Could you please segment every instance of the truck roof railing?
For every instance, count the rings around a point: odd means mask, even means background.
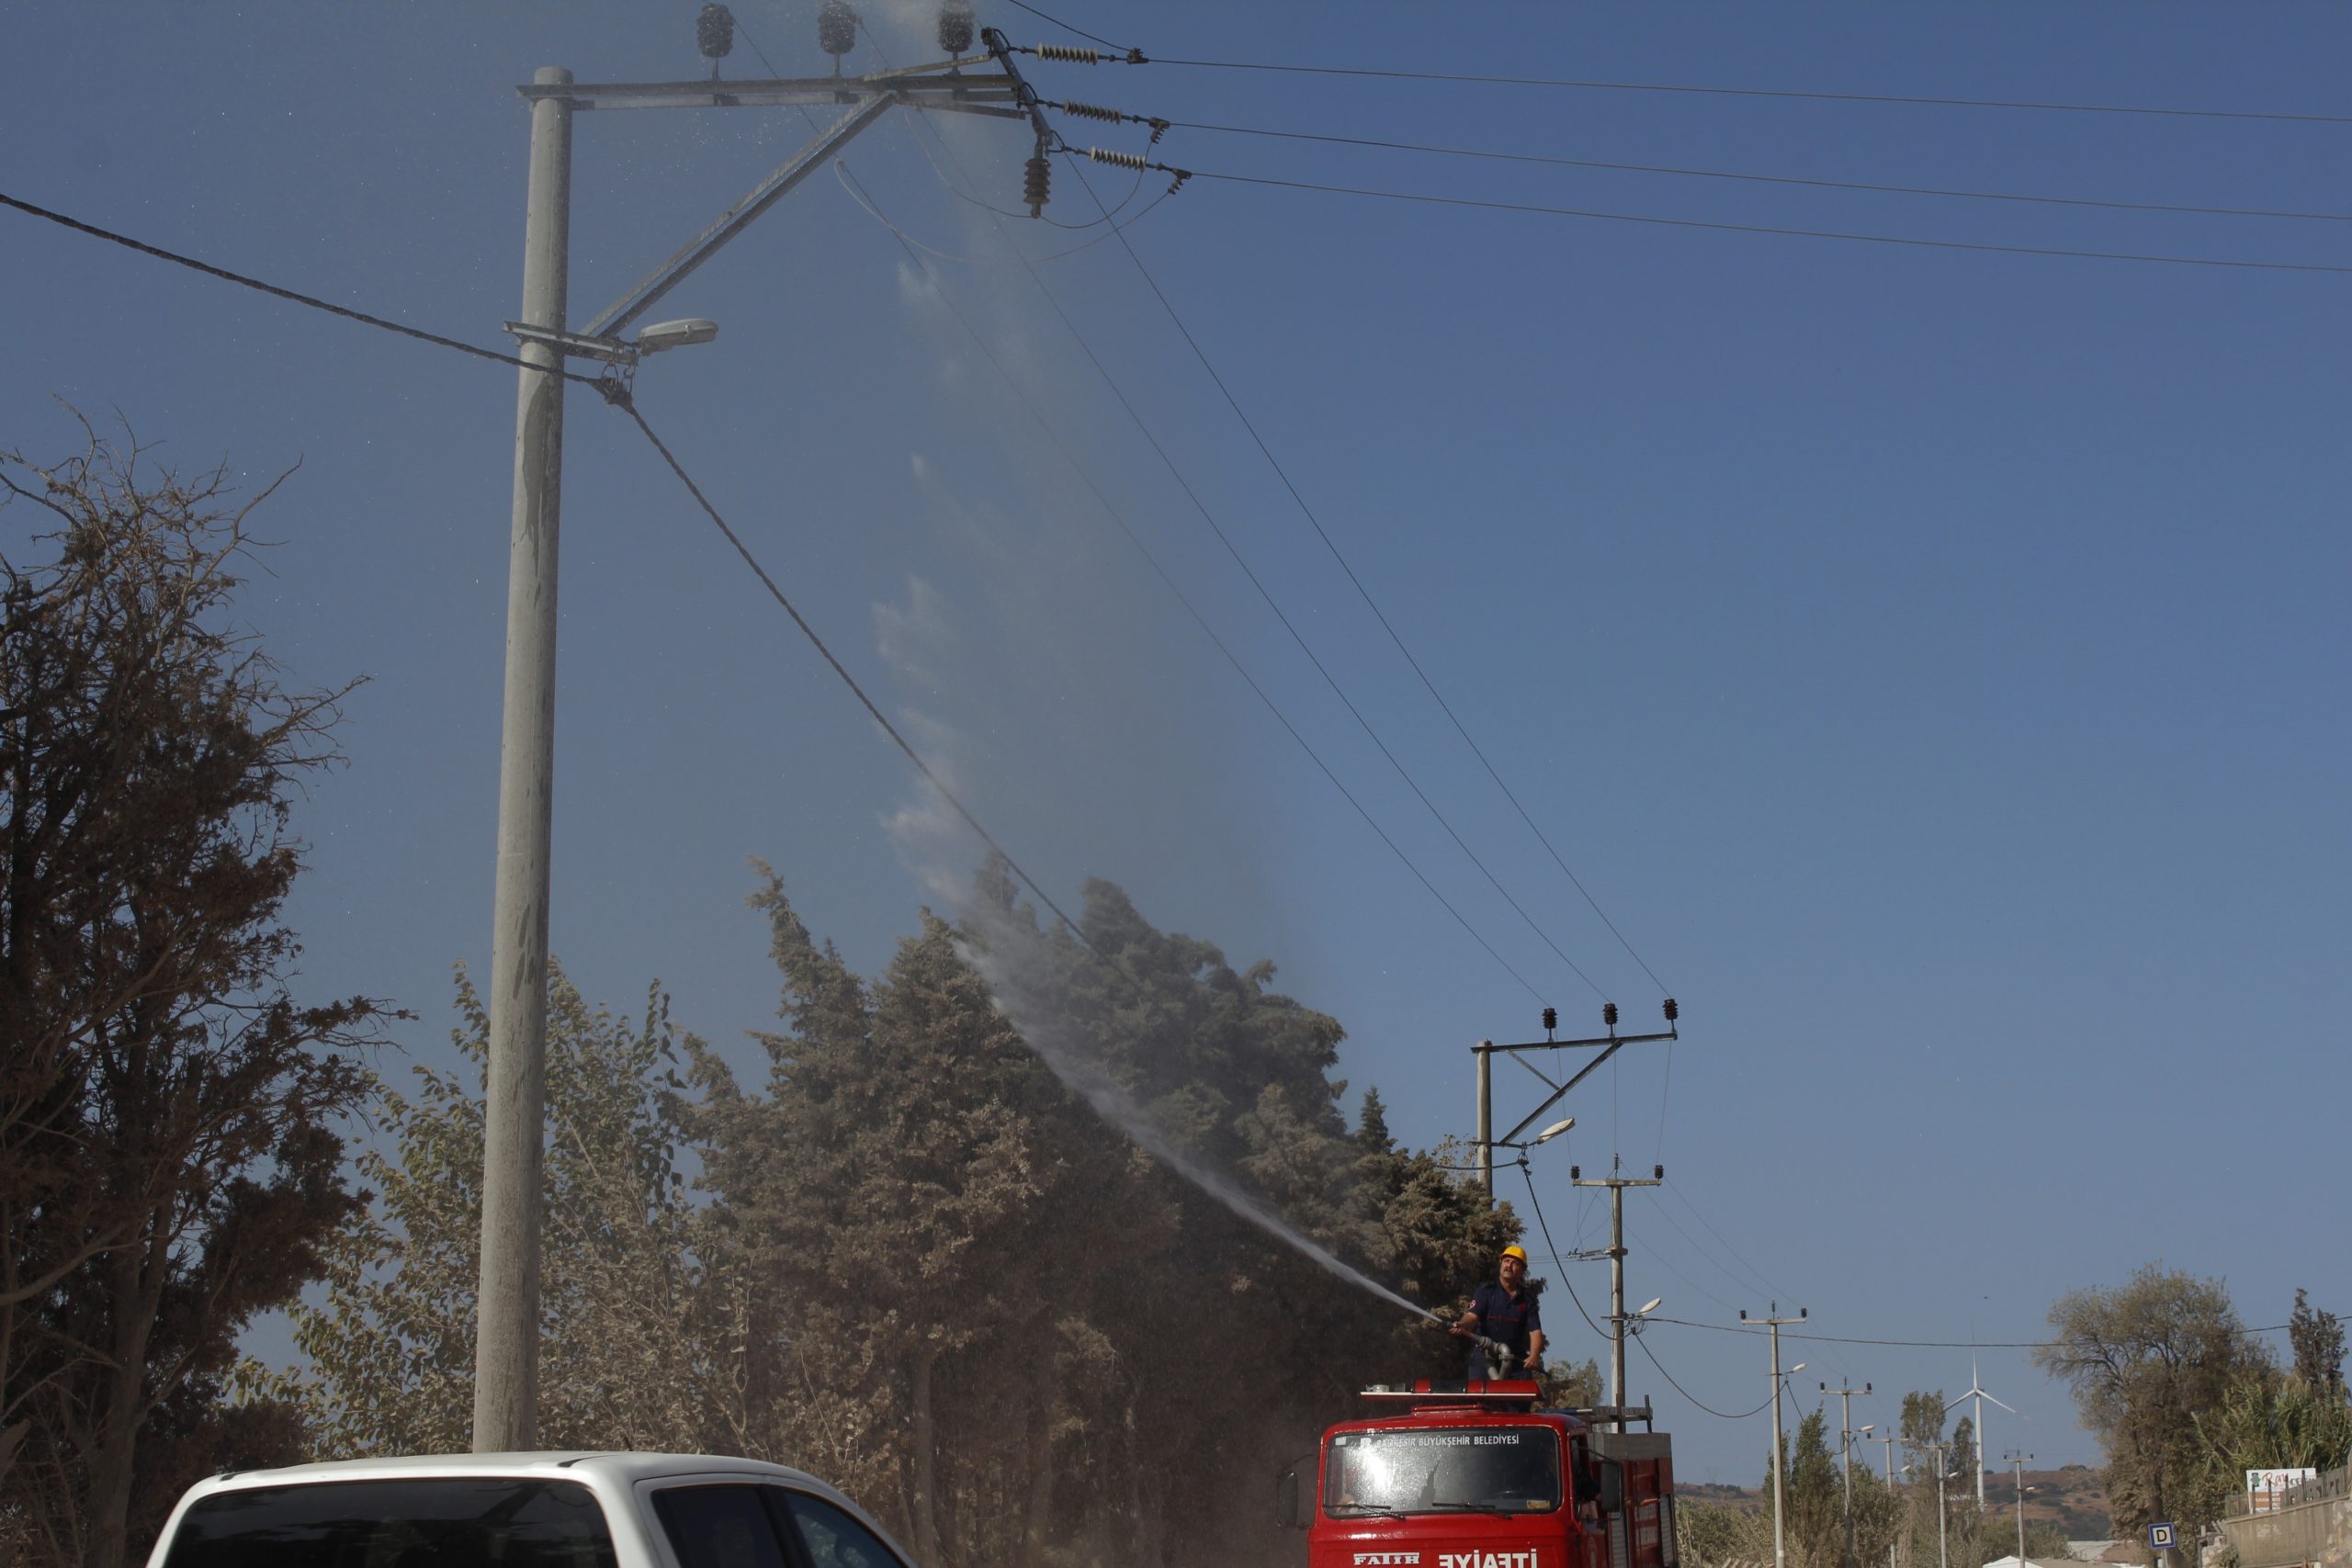
[[[1637,1421],[1649,1427],[1653,1420],[1651,1405],[1646,1402],[1637,1405],[1599,1405],[1570,1408],[1566,1412],[1593,1426],[1608,1423],[1623,1424]]]
[[[1362,1397],[1375,1404],[1391,1404],[1422,1407],[1471,1407],[1493,1409],[1532,1409],[1541,1396],[1541,1387],[1534,1380],[1424,1380],[1411,1383],[1374,1384],[1363,1389]]]

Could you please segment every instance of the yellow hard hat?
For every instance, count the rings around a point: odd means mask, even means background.
[[[1500,1257],[1516,1258],[1524,1264],[1528,1261],[1528,1255],[1521,1246],[1515,1244],[1507,1246],[1501,1250]]]

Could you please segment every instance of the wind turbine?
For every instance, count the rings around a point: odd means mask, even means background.
[[[1975,1400],[1973,1438],[1976,1461],[1976,1493],[1980,1510],[1985,1504],[1984,1454],[1984,1432],[1982,1411],[1986,1399],[2012,1415],[2019,1413],[1982,1388],[1976,1358],[1972,1355],[1972,1386],[1945,1405],[1946,1412],[1966,1400]]]

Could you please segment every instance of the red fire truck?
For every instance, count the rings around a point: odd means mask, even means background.
[[[1278,1486],[1278,1511],[1284,1524],[1307,1530],[1308,1568],[1677,1568],[1670,1437],[1624,1427],[1650,1422],[1648,1406],[1538,1410],[1539,1387],[1531,1380],[1488,1382],[1425,1382],[1364,1390],[1373,1413],[1332,1427],[1323,1437],[1317,1466],[1290,1471]]]

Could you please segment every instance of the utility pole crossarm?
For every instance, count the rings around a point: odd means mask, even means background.
[[[686,82],[631,82],[521,85],[516,91],[529,102],[559,98],[574,109],[706,108],[801,107],[840,103],[878,93],[902,93],[927,108],[984,107],[989,113],[1018,118],[1026,112],[1015,107],[1018,79],[1002,73],[965,75],[956,66],[989,63],[985,56],[975,60],[876,73],[856,77],[808,77]]]
[[[1513,1143],[1581,1081],[1611,1059],[1623,1045],[1679,1038],[1676,1033],[1666,1033],[1556,1043],[1561,1047],[1602,1045],[1606,1047],[1561,1086],[1499,1141],[1505,1144]],[[1546,1046],[1554,1043],[1537,1043],[1533,1045],[1478,1047],[1483,1051],[1512,1053]]]
[[[763,179],[703,231],[582,329],[581,336],[608,338],[628,325],[862,130],[882,117],[898,100],[894,94],[880,93],[868,96]]]

